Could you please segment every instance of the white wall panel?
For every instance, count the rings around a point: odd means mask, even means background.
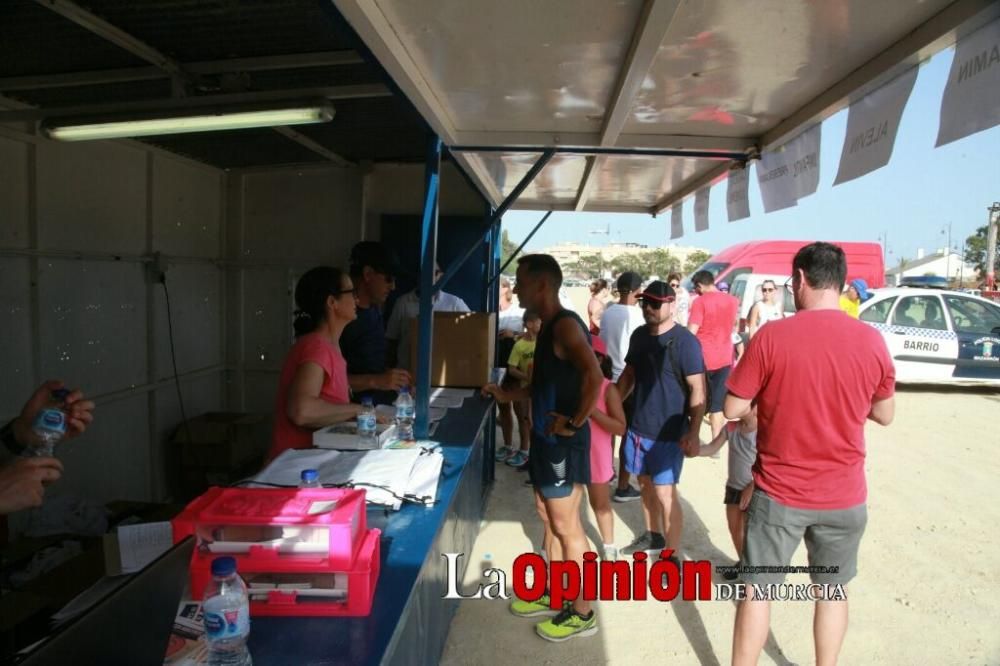
[[[156,250],[168,255],[215,258],[219,256],[221,227],[220,206],[223,175],[216,171],[159,155],[153,157],[153,245]]]
[[[30,195],[28,186],[30,145],[0,136],[0,246],[11,248],[24,248],[29,246],[28,220],[29,202]]]
[[[284,170],[274,172],[246,174],[243,201],[243,239],[241,259],[246,261],[281,260],[300,265],[343,265],[352,245],[360,239],[361,217],[361,180],[357,169],[323,169]]]
[[[245,302],[243,320],[245,347],[243,362],[247,368],[270,369],[280,366],[291,344],[292,328],[292,310],[291,279],[287,271],[275,270],[244,270],[244,296]]]
[[[220,331],[222,324],[222,273],[217,267],[209,265],[178,264],[170,267],[167,274],[167,286],[169,290],[178,370],[180,374],[222,363],[223,359]],[[166,302],[162,285],[157,285],[154,290],[154,306],[155,336],[157,348],[157,380],[173,375],[168,332]]]
[[[90,262],[52,259],[39,262],[39,281],[41,368],[44,378],[60,378],[74,385],[84,386],[90,394],[107,393],[147,382],[146,294],[143,267],[136,263]]]
[[[147,194],[146,189],[146,152],[118,142],[61,143],[41,140],[37,145],[37,216],[39,227],[39,248],[52,249],[138,254],[144,251],[146,243]]]
[[[367,239],[378,240],[382,214],[421,214],[424,201],[424,164],[377,164],[369,175],[368,192],[366,204]],[[474,190],[451,163],[443,163],[441,169],[440,214],[445,215],[462,215],[479,216],[484,215],[485,207],[481,194]]]
[[[153,477],[153,491],[160,496],[166,496],[171,489],[180,465],[180,451],[169,442],[182,421],[182,417],[174,384],[155,391],[155,421],[158,431],[153,443],[151,455],[151,465]],[[189,419],[209,411],[219,411],[223,409],[220,390],[221,373],[214,375],[182,380],[181,389],[184,400],[185,411]]]
[[[58,451],[65,468],[62,480],[52,488],[53,492],[78,494],[100,502],[118,499],[143,500],[154,500],[150,482],[150,468],[151,452],[148,423],[148,402],[146,394],[138,394],[131,397],[103,404],[98,403],[93,424],[82,437],[60,444]]]
[[[3,379],[0,383],[0,416],[9,416],[17,414],[27,397],[34,388],[31,319],[31,295],[28,258],[4,257],[0,259],[0,344],[0,367],[3,373]]]
[[[245,383],[245,412],[274,412],[277,393],[279,376],[279,372],[247,372]]]

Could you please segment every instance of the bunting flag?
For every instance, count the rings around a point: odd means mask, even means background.
[[[750,216],[748,191],[749,193],[749,164],[741,168],[734,168],[729,171],[727,185],[727,209],[729,222],[733,222]]]
[[[671,240],[680,238],[683,234],[682,203],[675,203],[671,209],[671,233],[670,238]]]
[[[954,58],[942,100],[939,130],[936,145],[938,147],[997,125],[1000,121],[1000,18],[974,32],[959,39],[956,46]]]
[[[763,153],[757,167],[757,176],[766,214],[796,205],[798,200],[814,193],[818,187],[820,167],[819,155],[821,140],[821,124],[816,124],[775,150],[768,150]]]
[[[696,192],[694,204],[694,211],[695,231],[698,232],[706,231],[709,227],[709,199],[710,191],[709,187],[704,187]]]
[[[848,115],[847,128],[838,171],[834,185],[852,180],[885,166],[891,157],[901,117],[915,84],[918,68],[914,67],[887,84],[851,104]]]

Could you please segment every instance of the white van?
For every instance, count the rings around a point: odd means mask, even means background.
[[[757,302],[763,300],[761,286],[766,281],[773,281],[777,288],[777,295],[783,301],[785,315],[789,316],[795,313],[794,297],[790,289],[785,289],[785,285],[791,276],[785,275],[747,273],[738,276],[730,285],[730,294],[740,302],[739,314],[740,320],[739,332],[744,333],[748,331],[747,322],[751,308]]]

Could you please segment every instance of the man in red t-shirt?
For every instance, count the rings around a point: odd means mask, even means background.
[[[786,567],[804,537],[810,562],[812,583],[844,586],[856,575],[858,547],[867,521],[864,428],[867,418],[886,426],[894,417],[895,368],[884,341],[878,331],[840,311],[838,298],[846,276],[846,259],[842,248],[826,243],[814,243],[801,249],[793,259],[791,284],[798,312],[795,316],[772,322],[758,331],[729,380],[724,412],[727,418],[741,418],[756,401],[758,412],[757,458],[753,468],[754,491],[748,507],[742,578],[745,583],[766,584],[783,582],[784,573],[758,573],[760,567]],[[769,631],[770,601],[755,598],[751,587],[746,600],[739,605],[734,630],[733,664],[756,664]],[[814,624],[816,664],[835,664],[848,626],[847,600],[828,599],[816,602]]]
[[[704,270],[694,274],[692,281],[698,296],[691,304],[688,328],[699,340],[703,351],[708,391],[708,413],[714,441],[724,427],[723,407],[726,394],[726,382],[732,369],[734,354],[732,335],[736,322],[740,304],[736,298],[717,289],[711,272]]]

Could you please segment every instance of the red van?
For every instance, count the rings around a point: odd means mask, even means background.
[[[725,281],[731,284],[738,275],[753,273],[791,275],[791,265],[795,254],[803,247],[813,241],[767,240],[746,242],[731,246],[713,256],[698,269],[711,271],[716,278],[716,282]],[[869,288],[885,287],[885,274],[883,252],[880,244],[871,242],[833,242],[846,252],[848,266],[847,281],[859,277],[865,280]]]

